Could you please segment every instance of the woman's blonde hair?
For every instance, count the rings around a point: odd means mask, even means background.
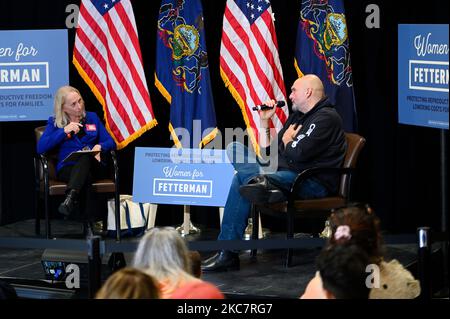
[[[191,270],[190,258],[188,253],[188,249],[184,241],[178,232],[172,227],[156,227],[149,230],[143,238],[141,239],[133,261],[133,266],[142,269],[154,277],[157,281],[167,281],[169,286],[173,287],[177,285],[180,281],[192,279]]]
[[[54,115],[55,119],[54,124],[57,128],[62,128],[71,122],[70,121],[66,114],[63,112],[62,108],[66,100],[66,97],[69,93],[74,92],[78,93],[82,100],[83,114],[82,116],[85,117],[86,115],[84,107],[84,101],[78,89],[71,86],[63,86],[58,89],[55,95],[54,104]]]
[[[159,292],[157,283],[151,276],[144,272],[135,268],[127,267],[119,270],[110,276],[101,288],[97,293],[95,299],[159,299]]]

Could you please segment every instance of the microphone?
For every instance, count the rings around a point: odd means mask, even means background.
[[[84,129],[85,124],[86,122],[86,118],[84,117],[82,118],[81,118],[79,123],[82,125],[82,126],[77,134],[78,137],[81,138],[85,136],[86,134],[85,130]]]
[[[262,111],[272,109],[274,108],[272,106],[268,106],[264,104],[260,104],[262,105],[258,105],[252,108],[253,111]],[[276,101],[276,105],[275,106],[279,108],[285,106],[285,102],[283,101]]]

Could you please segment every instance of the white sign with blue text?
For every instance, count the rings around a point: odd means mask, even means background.
[[[398,105],[399,123],[443,129],[449,129],[449,37],[449,25],[398,25]]]
[[[12,30],[0,31],[0,121],[18,121],[47,120],[53,111],[54,92],[60,87],[69,83],[68,53],[68,40],[67,29],[62,30]]]
[[[224,150],[198,149],[154,148],[148,148],[136,147],[135,154],[133,189],[133,199],[137,202],[146,202],[164,204],[191,205],[200,206],[214,206],[221,207],[225,205],[234,172],[234,169]]]

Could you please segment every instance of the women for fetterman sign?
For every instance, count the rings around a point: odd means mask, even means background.
[[[54,92],[61,86],[69,84],[68,63],[68,49],[67,30],[9,30],[0,32],[0,121],[19,121],[46,120],[53,112],[53,106]]]
[[[449,25],[439,25],[399,25],[398,30],[398,105],[399,123],[438,128],[448,130],[449,124]]]
[[[153,148],[141,147],[136,147],[135,154],[133,189],[133,200],[137,202],[146,202],[162,204],[188,205],[221,207],[225,206],[234,173],[234,169],[224,150],[204,149]]]

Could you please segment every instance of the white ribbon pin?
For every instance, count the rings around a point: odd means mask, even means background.
[[[295,148],[300,141],[307,136],[309,137],[313,130],[315,129],[316,125],[313,123],[312,123],[309,128],[307,132],[304,134],[300,134],[297,138],[297,140],[292,143],[291,146],[293,148]]]

